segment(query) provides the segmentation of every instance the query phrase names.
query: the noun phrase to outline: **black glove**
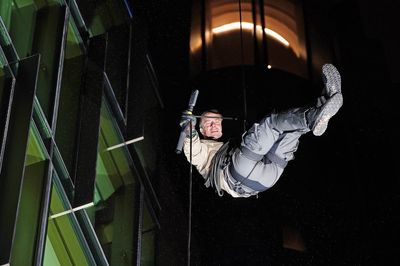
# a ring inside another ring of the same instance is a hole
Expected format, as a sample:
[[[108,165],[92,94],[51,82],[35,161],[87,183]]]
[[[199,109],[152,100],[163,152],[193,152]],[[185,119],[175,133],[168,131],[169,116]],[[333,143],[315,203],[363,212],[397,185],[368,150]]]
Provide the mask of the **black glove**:
[[[189,126],[191,120],[192,132],[192,136],[195,136],[197,133],[196,129],[195,131],[195,126],[197,122],[197,118],[194,116],[193,116],[192,112],[185,110],[187,111],[182,112],[182,114],[179,125],[185,128],[186,136],[189,137],[190,135],[190,128]]]

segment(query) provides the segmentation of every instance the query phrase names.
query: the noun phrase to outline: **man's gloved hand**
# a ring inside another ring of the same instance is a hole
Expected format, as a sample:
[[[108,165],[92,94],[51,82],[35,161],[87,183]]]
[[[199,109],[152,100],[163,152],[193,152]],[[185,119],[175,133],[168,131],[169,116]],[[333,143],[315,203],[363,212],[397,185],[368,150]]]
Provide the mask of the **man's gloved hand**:
[[[179,125],[182,127],[185,127],[185,131],[188,138],[190,135],[190,130],[189,123],[191,120],[192,132],[192,136],[195,136],[197,133],[196,129],[195,131],[195,126],[197,122],[197,121],[196,117],[192,114],[192,112],[185,110],[182,114]]]

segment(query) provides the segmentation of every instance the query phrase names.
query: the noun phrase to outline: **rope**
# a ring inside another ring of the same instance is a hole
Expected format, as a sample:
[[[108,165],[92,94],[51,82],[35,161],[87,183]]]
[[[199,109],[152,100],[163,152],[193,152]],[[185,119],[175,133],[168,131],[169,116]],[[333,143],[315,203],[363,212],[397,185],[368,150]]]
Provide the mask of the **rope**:
[[[240,26],[240,34],[241,54],[241,65],[242,83],[243,103],[243,118],[244,116],[243,123],[243,131],[246,131],[247,125],[247,94],[245,82],[244,62],[244,51],[243,38],[242,19],[242,9],[241,0],[238,0],[239,6]]]
[[[191,241],[192,213],[192,178],[193,174],[192,155],[192,121],[189,121],[190,133],[190,143],[189,147],[190,149],[189,160],[190,164],[189,177],[189,201],[188,220],[188,237],[187,256],[187,265],[190,266],[191,260]]]
[[[191,244],[192,210],[192,196],[193,176],[192,153],[192,121],[189,122],[190,130],[190,149],[189,160],[190,164],[189,181],[189,199],[188,222],[188,233],[187,254],[187,265],[190,266],[191,262]],[[247,95],[245,78],[244,65],[244,50],[243,39],[242,16],[242,9],[241,0],[238,0],[239,5],[240,25],[240,34],[241,56],[241,64],[242,66],[241,71],[242,75],[243,103],[243,117],[244,115],[243,124],[243,130],[246,131],[247,125]]]

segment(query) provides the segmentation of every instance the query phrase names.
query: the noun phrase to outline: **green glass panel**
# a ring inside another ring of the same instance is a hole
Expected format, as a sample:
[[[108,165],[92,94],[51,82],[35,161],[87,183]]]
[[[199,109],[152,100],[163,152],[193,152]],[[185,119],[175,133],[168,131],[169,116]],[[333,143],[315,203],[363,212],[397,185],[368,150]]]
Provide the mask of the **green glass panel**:
[[[11,71],[7,65],[0,65],[0,104],[3,106],[0,106],[1,113],[0,115],[0,119],[4,119],[4,117],[1,117],[4,111],[3,110],[7,107],[10,100],[10,88],[11,84],[10,84],[9,80],[11,77]],[[4,129],[0,129],[0,133],[2,130]],[[1,47],[0,49],[0,54],[1,52]]]
[[[10,36],[13,41],[16,50],[20,58],[24,58],[31,54],[34,35],[34,30],[36,22],[36,15],[37,7],[33,0],[16,0],[11,2],[11,13],[10,11],[10,7],[7,8],[7,16],[5,22],[9,32]]]
[[[48,156],[46,152],[46,150],[43,143],[40,138],[40,135],[36,126],[33,122],[30,128],[29,134],[29,138],[27,154],[25,165],[26,166],[45,160]]]
[[[60,50],[61,46],[65,13],[63,8],[58,5],[47,5],[37,11],[36,16],[35,32],[32,50],[33,53],[39,53],[41,56],[41,63],[39,73],[37,92],[37,96],[46,117],[50,124],[51,124],[53,112],[53,107],[54,97],[56,93],[56,89],[59,67],[63,67],[59,65]]]
[[[7,65],[3,65],[2,66],[0,62],[0,120],[0,142],[1,140],[0,149],[0,170],[2,164],[4,152],[5,152],[5,148],[3,142],[6,139],[7,135],[10,116],[10,111],[12,103],[13,95],[13,83],[15,80],[14,76],[13,76],[11,68]],[[0,54],[2,52],[0,47]]]
[[[112,228],[113,229],[112,234],[108,234],[112,239],[110,259],[110,264],[123,266],[134,265],[134,256],[135,249],[134,244],[135,242],[134,233],[137,229],[137,225],[135,222],[136,211],[138,210],[135,199],[136,193],[136,187],[132,183],[131,185],[125,186],[122,193],[115,193],[114,201],[113,214]]]
[[[18,79],[16,80],[9,120],[7,135],[7,144],[4,148],[2,160],[0,195],[1,195],[0,205],[1,213],[6,215],[1,215],[0,236],[2,259],[9,261],[11,253],[15,251],[13,246],[19,241],[14,241],[16,236],[17,222],[19,223],[19,215],[18,211],[22,208],[21,202],[27,202],[20,196],[26,188],[24,181],[24,173],[29,175],[28,181],[31,177],[30,173],[37,173],[39,184],[44,167],[40,164],[34,166],[31,171],[26,171],[25,162],[29,140],[29,134],[33,105],[37,69],[39,61],[39,56],[33,56],[19,61],[18,74]],[[37,190],[37,187],[27,188]],[[31,203],[36,207],[36,202]]]
[[[111,159],[109,154],[99,154],[98,156],[96,168],[96,187],[98,190],[98,194],[102,200],[106,200],[114,193],[116,189],[122,185],[122,181],[118,175],[118,171],[113,163],[108,163]],[[100,138],[100,141],[103,142],[104,138]],[[101,142],[99,147],[103,146]]]
[[[133,239],[135,228],[135,210],[137,210],[136,191],[137,188],[134,175],[130,167],[132,160],[126,146],[120,146],[124,141],[108,103],[103,97],[101,112],[98,156],[96,174],[96,184],[95,199],[97,211],[95,225],[96,233],[108,259],[112,265],[131,265],[133,259],[134,239]]]
[[[126,106],[128,70],[127,66],[129,65],[130,56],[129,56],[131,32],[130,25],[128,24],[124,24],[113,28],[108,31],[107,57],[106,62],[106,73],[118,104],[121,111],[121,115],[124,116],[126,111]]]
[[[55,260],[54,255],[61,265],[90,265],[90,260],[88,256],[89,252],[88,248],[84,241],[83,237],[80,232],[78,224],[73,214],[66,214],[49,220],[48,226],[47,239],[46,247],[53,247],[45,250],[45,256],[44,265],[54,265],[50,263]],[[67,200],[60,184],[58,186],[56,181],[52,189],[50,212],[51,215],[60,213],[67,210],[66,205],[68,205]],[[58,176],[56,174],[54,178],[58,180]]]
[[[67,60],[73,58],[78,57],[83,55],[83,49],[82,51],[83,44],[82,39],[76,26],[74,21],[70,19],[68,25],[67,40],[65,52],[65,59]]]
[[[111,196],[117,188],[123,185],[133,184],[134,180],[129,164],[129,154],[126,149],[126,146],[116,147],[120,144],[124,142],[115,120],[111,114],[107,103],[103,97],[102,107],[101,110],[99,144],[96,174],[96,188],[97,186],[99,196],[104,200]]]
[[[11,256],[11,265],[31,265],[35,259],[36,240],[39,228],[39,223],[38,223],[40,214],[44,184],[44,180],[46,180],[48,167],[48,163],[44,162],[48,157],[35,125],[31,123],[25,167],[24,176],[22,187],[22,191],[19,203],[18,213],[16,225],[16,229]]]
[[[94,203],[96,206],[98,202],[102,200],[102,198],[100,194],[99,189],[97,186],[97,185],[96,183],[94,198]]]
[[[3,74],[0,74],[2,77],[4,74],[3,71],[3,67],[8,64],[7,58],[6,57],[0,45],[0,63],[1,73],[3,73]]]
[[[56,168],[57,175],[63,187],[64,192],[70,201],[74,200],[73,199],[74,191],[74,186],[71,178],[67,170],[65,165],[58,148],[56,144],[54,144],[53,149],[54,149],[53,154],[53,163],[55,170]]]
[[[3,17],[0,16],[0,64],[3,65],[7,64],[7,62],[17,62],[19,59],[15,48],[13,44],[10,36],[8,32],[8,29],[3,20]],[[14,70],[16,70],[18,66],[15,66]]]
[[[0,1],[0,16],[2,19],[6,27],[9,29],[9,28],[11,21],[12,8],[13,2],[10,0],[2,0],[4,1]]]
[[[52,132],[45,116],[38,100],[36,96],[35,95],[34,106],[34,111],[33,116],[37,127],[42,139],[50,139],[52,136]]]
[[[44,259],[44,265],[58,266],[62,266],[57,256],[54,248],[48,236],[46,238],[45,254]]]
[[[123,1],[105,0],[100,0],[96,5],[94,12],[93,18],[86,18],[90,20],[86,22],[89,24],[89,29],[91,36],[94,36],[102,34],[109,30],[111,27],[116,26],[128,21],[129,17],[128,18],[128,13],[125,6],[124,7]]]

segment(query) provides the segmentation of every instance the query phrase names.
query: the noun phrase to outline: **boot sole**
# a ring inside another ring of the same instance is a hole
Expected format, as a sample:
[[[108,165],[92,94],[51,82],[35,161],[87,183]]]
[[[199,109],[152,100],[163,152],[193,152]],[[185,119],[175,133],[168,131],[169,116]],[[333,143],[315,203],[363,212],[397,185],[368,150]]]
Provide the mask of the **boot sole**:
[[[314,126],[312,130],[314,135],[316,136],[320,136],[326,131],[328,124],[330,118],[331,118],[336,114],[343,104],[343,97],[341,93],[337,93],[327,100],[327,102],[321,107],[322,109],[317,118],[314,124]]]
[[[326,93],[329,97],[337,93],[341,93],[341,78],[340,74],[336,68],[336,67],[331,64],[324,64],[322,68],[323,77],[326,89]]]

